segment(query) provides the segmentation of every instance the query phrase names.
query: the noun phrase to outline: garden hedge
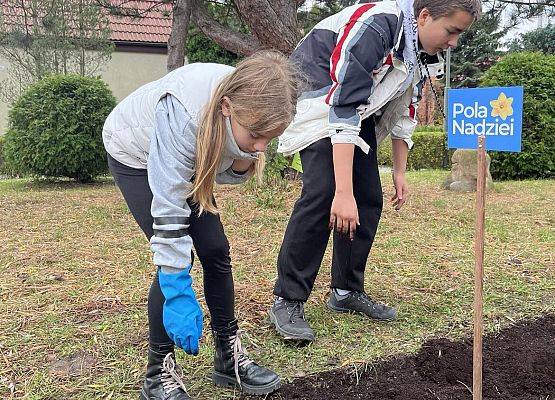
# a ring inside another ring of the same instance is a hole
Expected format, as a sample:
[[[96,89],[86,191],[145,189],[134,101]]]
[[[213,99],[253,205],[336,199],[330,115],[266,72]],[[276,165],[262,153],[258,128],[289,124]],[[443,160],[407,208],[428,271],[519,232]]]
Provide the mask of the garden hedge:
[[[4,143],[4,153],[7,167],[19,173],[29,173],[36,176],[57,177],[69,177],[81,182],[88,182],[107,171],[106,155],[102,140],[102,129],[105,119],[116,104],[116,100],[107,85],[98,78],[84,77],[76,75],[54,75],[45,78],[29,87],[14,104],[9,114],[8,129]]]

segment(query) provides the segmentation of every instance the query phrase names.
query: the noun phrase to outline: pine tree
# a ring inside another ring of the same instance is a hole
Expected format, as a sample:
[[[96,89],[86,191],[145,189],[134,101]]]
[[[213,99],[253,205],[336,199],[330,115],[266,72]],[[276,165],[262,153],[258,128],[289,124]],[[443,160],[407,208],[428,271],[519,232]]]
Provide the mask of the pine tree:
[[[500,47],[500,39],[505,35],[505,31],[500,28],[500,23],[501,13],[486,12],[481,19],[474,23],[469,30],[461,35],[458,46],[452,51],[452,79],[451,86],[455,88],[464,87],[474,87],[478,86],[479,79],[484,73],[488,69],[497,61],[501,54]]]

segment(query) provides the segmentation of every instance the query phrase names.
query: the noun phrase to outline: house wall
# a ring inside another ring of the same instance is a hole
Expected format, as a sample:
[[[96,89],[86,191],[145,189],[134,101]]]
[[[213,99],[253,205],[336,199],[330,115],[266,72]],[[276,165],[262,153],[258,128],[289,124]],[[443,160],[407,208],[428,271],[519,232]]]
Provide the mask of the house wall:
[[[103,80],[107,82],[118,101],[121,100],[133,91],[144,84],[160,78],[166,74],[166,69],[167,55],[164,49],[156,48],[128,46],[118,46],[113,54],[111,60],[104,69],[101,75]]]
[[[157,79],[163,76],[166,72],[166,61],[167,57],[165,49],[145,46],[121,45],[117,45],[116,50],[112,54],[112,58],[104,67],[101,74],[102,79],[108,84],[116,98],[120,100],[139,87],[146,83]],[[4,134],[7,128],[8,109],[10,105],[0,100],[0,135]],[[0,57],[0,83],[6,78],[9,66],[8,62]]]

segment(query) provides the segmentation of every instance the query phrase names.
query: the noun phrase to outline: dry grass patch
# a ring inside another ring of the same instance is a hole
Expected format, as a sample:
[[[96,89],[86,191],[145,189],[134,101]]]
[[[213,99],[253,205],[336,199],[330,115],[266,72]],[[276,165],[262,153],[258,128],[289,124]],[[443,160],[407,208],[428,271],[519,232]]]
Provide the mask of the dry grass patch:
[[[146,298],[153,272],[148,245],[123,203],[121,196],[110,180],[93,185],[34,183],[23,181],[0,181],[0,200],[3,212],[0,228],[0,398],[37,399],[134,399],[144,368],[147,335]],[[300,191],[299,183],[280,183],[275,187],[219,187],[217,199],[232,250],[238,317],[250,336],[249,348],[256,359],[278,371],[286,380],[326,369],[372,361],[402,352],[413,352],[427,338],[439,335],[458,337],[471,331],[474,215],[474,194],[457,194],[438,189],[445,172],[411,172],[412,198],[401,213],[386,207],[367,269],[366,286],[372,296],[399,307],[400,321],[383,325],[354,316],[330,314],[324,306],[329,284],[330,250],[326,254],[315,288],[306,308],[308,318],[317,333],[317,341],[306,348],[285,346],[271,330],[265,314],[272,300],[272,289],[276,274],[275,262],[289,214]],[[488,330],[495,330],[522,318],[555,311],[554,257],[555,188],[552,180],[497,183],[487,200],[485,315]],[[192,395],[199,399],[237,398],[237,392],[214,389],[208,381],[213,353],[211,336],[206,328],[200,355],[195,359],[179,354]],[[201,295],[202,270],[198,265],[194,270],[196,291]],[[382,174],[386,197],[391,196],[391,178]],[[72,362],[83,368],[71,370]]]

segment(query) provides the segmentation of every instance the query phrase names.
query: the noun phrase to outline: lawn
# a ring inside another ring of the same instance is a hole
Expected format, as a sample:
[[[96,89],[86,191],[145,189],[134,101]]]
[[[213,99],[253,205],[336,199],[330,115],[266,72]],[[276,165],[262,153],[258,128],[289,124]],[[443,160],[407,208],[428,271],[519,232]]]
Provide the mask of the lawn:
[[[133,399],[142,380],[147,342],[146,296],[153,272],[148,244],[133,220],[111,179],[91,185],[13,180],[0,181],[0,353],[0,399]],[[219,187],[216,196],[231,245],[236,291],[236,306],[241,327],[248,331],[247,343],[253,358],[278,371],[285,381],[338,367],[352,368],[402,353],[414,353],[426,339],[442,336],[458,338],[472,332],[474,211],[475,194],[461,194],[440,190],[446,171],[423,171],[409,173],[413,197],[400,213],[386,206],[367,268],[366,287],[371,296],[398,307],[400,319],[392,324],[375,323],[357,316],[332,314],[323,306],[328,292],[330,255],[328,250],[313,292],[306,307],[307,318],[317,333],[317,340],[308,347],[296,348],[283,343],[270,328],[266,312],[272,300],[272,288],[276,275],[275,262],[290,210],[300,191],[300,182],[278,183],[273,187]],[[555,186],[553,181],[497,182],[487,198],[485,260],[485,331],[496,331],[521,319],[555,312]],[[189,392],[196,399],[237,399],[238,393],[213,388],[208,379],[213,354],[211,334],[205,334],[199,356],[193,359],[179,352],[178,359],[184,368]],[[390,175],[383,174],[385,197],[392,195]],[[199,296],[202,276],[200,267],[193,269]]]

